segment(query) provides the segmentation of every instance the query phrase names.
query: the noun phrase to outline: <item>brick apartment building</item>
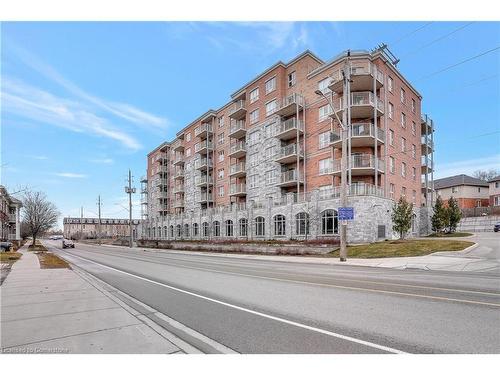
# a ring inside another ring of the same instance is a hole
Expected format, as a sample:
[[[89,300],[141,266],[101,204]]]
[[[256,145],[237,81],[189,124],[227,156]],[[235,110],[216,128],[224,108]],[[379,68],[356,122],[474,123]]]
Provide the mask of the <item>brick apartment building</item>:
[[[63,233],[65,238],[73,238],[71,239],[81,238],[94,239],[98,237],[99,230],[101,234],[101,238],[112,238],[129,237],[129,219],[119,219],[101,218],[99,229],[99,219],[95,218],[86,218],[68,217],[63,219]],[[135,240],[140,233],[140,220],[132,220],[133,229],[132,231],[132,235]]]
[[[22,202],[9,194],[5,187],[0,185],[0,241],[20,241],[21,239],[20,210],[22,206]]]
[[[421,113],[421,96],[401,74],[384,51],[380,50],[344,52],[326,63],[308,50],[287,63],[280,61],[233,93],[229,102],[217,110],[209,110],[177,133],[176,138],[160,145],[147,155],[147,175],[142,178],[144,237],[154,239],[212,239],[229,237],[255,239],[304,239],[337,236],[339,224],[337,210],[340,205],[340,163],[342,152],[346,153],[349,167],[348,180],[348,206],[354,207],[355,220],[348,225],[348,242],[373,241],[393,237],[390,214],[394,201],[403,196],[414,205],[413,235],[428,232],[428,204],[432,202],[433,122]],[[343,111],[349,110],[351,123],[348,150],[342,150],[342,133],[334,111],[342,118]],[[351,66],[351,107],[344,106],[342,70],[347,64]]]

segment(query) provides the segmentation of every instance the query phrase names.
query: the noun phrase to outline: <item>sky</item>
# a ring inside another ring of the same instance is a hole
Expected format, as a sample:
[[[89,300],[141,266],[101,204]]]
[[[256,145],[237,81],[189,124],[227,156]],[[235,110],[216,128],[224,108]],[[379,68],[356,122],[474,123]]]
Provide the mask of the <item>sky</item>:
[[[146,154],[164,141],[173,139],[178,131],[209,109],[216,109],[227,102],[234,91],[279,60],[286,62],[307,49],[326,61],[347,49],[371,49],[384,42],[400,60],[397,67],[423,96],[422,110],[433,118],[436,129],[435,138],[436,178],[462,173],[470,174],[477,169],[500,168],[500,23],[464,22],[96,22],[2,22],[1,27],[1,183],[13,192],[25,187],[46,192],[49,199],[57,205],[63,217],[80,215],[80,207],[84,207],[85,216],[97,216],[97,195],[101,195],[103,217],[128,217],[127,197],[124,191],[128,169],[132,171],[135,187],[140,188],[140,177],[146,173]],[[134,194],[133,217],[140,218],[140,195]]]

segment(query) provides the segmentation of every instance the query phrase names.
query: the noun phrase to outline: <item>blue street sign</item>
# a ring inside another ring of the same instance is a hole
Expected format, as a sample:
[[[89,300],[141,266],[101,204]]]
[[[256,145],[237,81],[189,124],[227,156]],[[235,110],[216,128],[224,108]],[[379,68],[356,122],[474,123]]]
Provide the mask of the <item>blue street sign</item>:
[[[338,212],[339,217],[338,215],[339,220],[354,220],[354,208],[352,207],[339,207]]]

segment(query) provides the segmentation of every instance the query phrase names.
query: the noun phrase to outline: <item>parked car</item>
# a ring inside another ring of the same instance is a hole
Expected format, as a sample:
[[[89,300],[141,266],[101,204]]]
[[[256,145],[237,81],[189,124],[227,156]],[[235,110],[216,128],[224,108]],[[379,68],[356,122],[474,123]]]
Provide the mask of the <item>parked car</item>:
[[[494,226],[494,232],[496,232],[500,231],[500,222],[497,222]]]
[[[74,242],[68,239],[63,239],[62,243],[62,247],[63,249],[68,248],[75,248],[75,246]]]
[[[4,242],[0,242],[0,251],[3,252],[10,251],[11,246],[12,248],[12,243],[7,241],[2,241]]]

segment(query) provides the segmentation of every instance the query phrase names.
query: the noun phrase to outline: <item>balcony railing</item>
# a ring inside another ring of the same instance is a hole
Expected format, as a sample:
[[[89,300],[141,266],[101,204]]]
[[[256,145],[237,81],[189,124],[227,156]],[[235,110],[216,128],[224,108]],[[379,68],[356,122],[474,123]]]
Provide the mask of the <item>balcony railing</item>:
[[[298,130],[299,134],[303,133],[304,128],[302,120],[298,120],[294,117],[280,122],[276,125],[275,132],[275,137],[282,139],[286,139],[293,138],[294,135],[295,137]]]
[[[245,100],[241,99],[241,100],[236,101],[231,108],[228,114],[228,116],[233,118],[240,119],[246,115],[246,113]]]
[[[297,143],[293,143],[282,147],[280,149],[277,156],[276,155],[276,160],[280,160],[286,158],[297,155],[298,152],[299,156],[299,157],[303,157],[303,151],[301,147],[297,147]]]
[[[8,214],[8,218],[9,222],[16,222],[16,214]]]
[[[174,174],[174,178],[184,178],[184,173],[185,173],[184,169],[180,169],[176,170]]]
[[[241,163],[232,164],[230,167],[230,171],[229,175],[231,176],[232,175],[246,173],[246,164],[243,162]]]
[[[195,169],[207,168],[211,168],[213,167],[213,163],[212,159],[207,158],[204,158],[196,160],[194,165],[195,167]]]
[[[195,183],[198,187],[200,185],[213,184],[213,177],[211,176],[206,175],[204,176],[197,176],[195,179]]]
[[[422,145],[426,145],[430,147],[432,149],[434,148],[434,144],[432,140],[429,138],[425,139],[425,137],[422,137],[421,139],[421,143]]]
[[[184,190],[184,185],[182,184],[178,185],[175,185],[173,189],[173,192],[176,193],[182,193],[186,190]]]
[[[212,150],[213,148],[213,142],[209,142],[206,141],[198,143],[195,146],[195,152],[200,152],[204,150]]]
[[[232,120],[231,123],[230,127],[229,136],[235,138],[240,138],[246,135],[246,125],[244,120]]]
[[[359,154],[351,156],[350,165],[350,169],[375,169],[376,159],[374,155],[368,154]],[[332,169],[333,173],[337,173],[341,171],[341,159],[333,159]],[[377,170],[384,172],[385,170],[385,164],[383,160],[377,158]]]
[[[242,141],[231,144],[229,154],[229,156],[237,157],[241,156],[246,153],[246,146],[245,142],[240,142]]]
[[[200,126],[195,129],[195,137],[208,133],[210,133],[214,130],[212,130],[212,125],[209,123],[202,123]]]
[[[282,184],[293,182],[301,181],[301,174],[296,169],[292,169],[281,173],[280,182]]]
[[[231,184],[230,187],[230,193],[231,195],[240,194],[246,194],[246,184]]]
[[[282,116],[287,116],[296,113],[298,107],[303,107],[304,103],[304,97],[298,94],[294,93],[279,100],[276,109],[275,113],[276,113]]]
[[[377,84],[377,88],[379,88],[383,85],[384,76],[382,72],[378,70],[374,64],[368,61],[358,61],[351,64],[351,90],[355,91],[365,89],[372,90],[373,86],[373,77],[376,77]],[[330,76],[331,80],[328,87],[331,91],[339,92],[343,92],[343,79],[342,68],[333,72]]]
[[[209,202],[213,201],[212,194],[212,193],[205,192],[201,192],[197,195],[198,199],[196,199],[200,202]]]
[[[180,138],[173,143],[172,148],[175,151],[179,151],[184,149],[183,141]]]

